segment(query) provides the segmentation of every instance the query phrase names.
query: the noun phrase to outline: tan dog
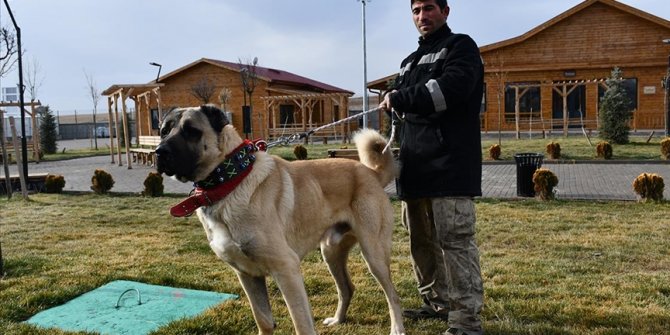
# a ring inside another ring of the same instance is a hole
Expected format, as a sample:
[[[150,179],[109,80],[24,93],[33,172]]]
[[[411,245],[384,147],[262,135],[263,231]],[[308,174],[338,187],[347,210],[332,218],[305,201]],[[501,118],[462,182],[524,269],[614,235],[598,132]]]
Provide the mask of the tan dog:
[[[396,168],[391,153],[381,154],[387,141],[375,131],[367,130],[358,134],[355,139],[362,163],[346,159],[329,159],[289,162],[263,152],[254,152],[229,123],[222,112],[213,106],[173,109],[161,124],[161,144],[156,149],[158,170],[184,182],[193,180],[204,187],[173,210],[183,216],[203,204],[196,212],[204,228],[213,252],[233,267],[249,299],[260,334],[272,334],[275,326],[271,312],[265,277],[269,275],[273,277],[282,293],[289,310],[297,334],[315,334],[314,322],[300,269],[301,259],[320,244],[322,254],[337,285],[339,301],[335,315],[323,321],[329,326],[344,322],[354,289],[345,264],[350,250],[358,242],[370,270],[385,292],[390,312],[392,335],[404,334],[399,299],[392,283],[389,268],[393,225],[393,209],[383,188],[396,176]],[[203,195],[198,192],[224,179],[233,174],[229,182],[237,185],[219,200],[219,187]]]

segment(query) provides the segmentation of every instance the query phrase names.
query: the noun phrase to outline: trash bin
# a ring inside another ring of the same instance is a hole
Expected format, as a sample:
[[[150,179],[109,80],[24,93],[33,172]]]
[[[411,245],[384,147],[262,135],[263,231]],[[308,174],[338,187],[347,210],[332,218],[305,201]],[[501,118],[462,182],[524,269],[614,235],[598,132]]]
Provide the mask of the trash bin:
[[[514,155],[516,163],[517,183],[517,195],[523,197],[535,197],[534,185],[532,179],[534,172],[541,167],[544,155],[537,153],[519,153]]]

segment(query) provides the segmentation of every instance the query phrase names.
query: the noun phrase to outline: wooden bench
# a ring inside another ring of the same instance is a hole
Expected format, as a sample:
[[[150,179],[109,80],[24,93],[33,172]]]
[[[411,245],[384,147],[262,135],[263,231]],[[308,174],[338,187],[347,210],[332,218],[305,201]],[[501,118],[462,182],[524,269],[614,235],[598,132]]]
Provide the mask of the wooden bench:
[[[15,152],[15,148],[11,142],[5,142],[5,148],[7,152],[8,161],[12,163],[12,156]],[[26,148],[28,152],[28,157],[32,157],[34,160],[36,154],[34,148],[34,144],[32,141],[28,141],[27,143],[26,141]],[[3,160],[3,156],[0,150],[0,162],[4,161]],[[20,153],[22,150],[22,146],[20,142],[18,149]]]
[[[153,166],[155,165],[155,148],[159,145],[161,140],[159,136],[139,136],[138,141],[138,147],[129,149],[133,162]]]
[[[350,159],[359,160],[357,149],[328,149],[327,153],[329,158],[345,158]],[[391,148],[393,155],[393,156],[397,158],[399,153],[399,148]]]
[[[43,192],[45,189],[45,183],[48,173],[35,173],[29,175],[26,181],[26,186],[29,192]],[[9,179],[12,190],[12,192],[20,192],[21,188],[20,183],[20,179],[18,175],[11,175]],[[7,194],[5,178],[4,175],[0,177],[0,194]]]

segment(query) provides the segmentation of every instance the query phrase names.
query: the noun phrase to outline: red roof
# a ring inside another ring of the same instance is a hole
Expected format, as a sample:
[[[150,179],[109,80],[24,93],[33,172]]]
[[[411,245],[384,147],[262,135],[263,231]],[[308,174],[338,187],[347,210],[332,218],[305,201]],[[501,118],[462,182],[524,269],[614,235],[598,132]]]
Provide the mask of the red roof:
[[[256,66],[256,74],[261,79],[276,84],[285,84],[293,86],[297,89],[303,89],[317,91],[324,93],[343,93],[354,94],[353,92],[333,86],[286,71],[270,68],[260,66]],[[194,62],[169,73],[159,78],[157,82],[161,82],[179,72],[203,62],[238,72],[246,65],[207,58],[202,58]]]

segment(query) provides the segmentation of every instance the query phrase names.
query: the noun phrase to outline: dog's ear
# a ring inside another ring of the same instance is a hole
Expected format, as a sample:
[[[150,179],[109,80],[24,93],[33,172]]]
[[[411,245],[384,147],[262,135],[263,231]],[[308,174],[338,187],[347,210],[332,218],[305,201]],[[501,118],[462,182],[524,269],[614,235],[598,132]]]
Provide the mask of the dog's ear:
[[[213,105],[202,105],[200,108],[202,112],[206,115],[209,121],[212,128],[218,133],[222,131],[224,127],[230,123],[223,111]]]

